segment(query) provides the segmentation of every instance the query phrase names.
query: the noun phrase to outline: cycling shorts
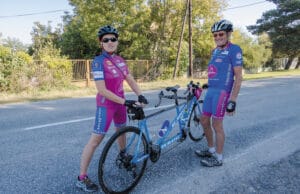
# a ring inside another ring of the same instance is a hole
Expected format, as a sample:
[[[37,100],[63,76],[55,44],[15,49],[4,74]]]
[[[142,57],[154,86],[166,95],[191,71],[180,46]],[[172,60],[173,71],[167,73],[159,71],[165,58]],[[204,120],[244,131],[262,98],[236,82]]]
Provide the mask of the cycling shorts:
[[[93,133],[100,134],[106,134],[109,128],[112,121],[114,122],[114,125],[117,129],[126,125],[126,108],[124,105],[118,104],[113,104],[115,105],[107,106],[97,106],[96,114],[95,118],[95,122],[94,126]]]
[[[223,119],[226,111],[226,108],[230,94],[230,93],[224,90],[209,88],[205,96],[203,104],[203,114],[209,117],[211,117],[219,119]]]

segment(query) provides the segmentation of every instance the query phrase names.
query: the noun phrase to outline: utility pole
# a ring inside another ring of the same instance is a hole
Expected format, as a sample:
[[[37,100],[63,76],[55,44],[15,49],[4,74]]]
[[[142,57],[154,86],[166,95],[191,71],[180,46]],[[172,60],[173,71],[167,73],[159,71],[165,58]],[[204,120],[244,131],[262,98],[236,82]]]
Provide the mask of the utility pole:
[[[189,62],[188,75],[189,79],[191,77],[193,77],[193,63],[192,58],[193,54],[192,45],[192,0],[189,0],[189,4],[188,8],[189,14]]]
[[[185,24],[186,22],[186,18],[188,13],[189,1],[191,0],[187,0],[186,5],[185,13],[183,17],[181,32],[180,39],[178,45],[177,55],[176,58],[176,62],[173,73],[173,77],[172,77],[174,80],[177,75],[179,67],[180,54],[181,50],[181,45],[183,37]]]

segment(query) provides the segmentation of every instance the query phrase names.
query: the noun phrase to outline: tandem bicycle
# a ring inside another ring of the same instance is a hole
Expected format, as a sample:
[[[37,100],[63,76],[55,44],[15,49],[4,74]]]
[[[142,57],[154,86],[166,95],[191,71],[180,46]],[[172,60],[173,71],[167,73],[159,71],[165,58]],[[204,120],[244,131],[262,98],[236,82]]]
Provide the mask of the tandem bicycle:
[[[143,175],[149,158],[154,163],[158,161],[161,155],[162,150],[176,142],[183,142],[188,135],[192,141],[200,141],[204,136],[204,132],[199,121],[199,118],[202,112],[202,105],[203,101],[200,97],[207,85],[202,86],[201,88],[199,83],[195,84],[191,81],[187,86],[187,89],[183,96],[178,96],[177,93],[180,86],[168,87],[167,86],[166,91],[172,94],[166,96],[162,90],[159,94],[159,102],[155,107],[159,106],[163,98],[174,100],[175,105],[168,108],[162,109],[146,116],[145,115],[142,107],[134,105],[128,106],[127,109],[129,120],[137,120],[137,126],[127,126],[122,128],[113,135],[108,141],[103,149],[99,162],[98,169],[98,177],[99,183],[105,193],[128,193],[136,186]],[[147,122],[148,119],[169,110],[174,108],[176,109],[176,115],[171,121],[167,120],[164,121],[159,132],[160,137],[155,143],[151,138]],[[179,100],[184,100],[183,102],[179,103]],[[173,130],[177,130],[175,134]]]

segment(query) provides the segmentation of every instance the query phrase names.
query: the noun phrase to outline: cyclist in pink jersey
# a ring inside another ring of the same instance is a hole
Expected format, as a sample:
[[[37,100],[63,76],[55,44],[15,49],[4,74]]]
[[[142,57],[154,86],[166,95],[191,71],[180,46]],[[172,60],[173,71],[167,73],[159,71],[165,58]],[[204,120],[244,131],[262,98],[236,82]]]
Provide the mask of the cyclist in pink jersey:
[[[87,171],[94,152],[103,139],[112,121],[113,121],[116,129],[117,130],[126,125],[126,109],[125,105],[130,105],[134,103],[141,103],[146,104],[148,103],[147,99],[143,96],[139,87],[134,79],[129,72],[128,68],[123,58],[115,54],[118,44],[118,36],[119,34],[117,30],[111,26],[104,26],[99,29],[98,35],[100,46],[102,49],[102,53],[94,58],[92,65],[93,75],[96,87],[98,92],[96,97],[97,107],[93,132],[88,142],[84,148],[81,159],[80,168],[80,174],[77,179],[76,186],[85,191],[89,192],[98,191],[98,186],[90,180],[87,175]],[[125,80],[138,97],[138,101],[126,100],[124,95],[123,82]],[[125,139],[120,139],[119,142],[120,150],[125,144]]]
[[[200,119],[202,126],[203,126],[208,146],[205,150],[196,150],[195,153],[197,156],[202,157],[201,164],[208,167],[219,166],[223,165],[223,150],[225,139],[225,135],[223,127],[223,118],[226,112],[231,116],[235,113],[236,102],[242,81],[242,64],[243,66],[242,52],[241,48],[237,45],[230,43],[229,39],[233,30],[233,26],[231,22],[227,20],[222,20],[213,24],[211,31],[213,35],[215,43],[217,47],[212,51],[212,55],[208,67],[208,88],[203,105],[203,113]],[[214,128],[215,136],[215,142],[213,131]]]

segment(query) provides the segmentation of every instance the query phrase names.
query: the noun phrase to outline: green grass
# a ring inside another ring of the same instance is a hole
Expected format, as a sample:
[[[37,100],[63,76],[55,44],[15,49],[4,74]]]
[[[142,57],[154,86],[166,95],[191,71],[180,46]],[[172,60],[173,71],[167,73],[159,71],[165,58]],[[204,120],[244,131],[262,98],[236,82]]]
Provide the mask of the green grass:
[[[0,104],[14,103],[21,102],[28,102],[44,100],[51,100],[56,99],[78,97],[91,96],[95,96],[96,90],[93,84],[89,88],[85,87],[85,82],[74,82],[72,87],[68,88],[48,91],[33,91],[16,94],[0,93]],[[191,79],[195,82],[199,82],[202,84],[207,82],[207,80],[203,79],[178,78],[177,78],[173,80],[163,80],[148,82],[140,82],[138,83],[142,90],[147,90],[162,89],[168,86],[178,85],[184,88]],[[269,72],[265,72],[254,74],[246,74],[243,76],[245,80],[267,78],[285,76],[300,75],[300,69],[295,70]],[[125,91],[131,91],[127,84],[125,84]]]

